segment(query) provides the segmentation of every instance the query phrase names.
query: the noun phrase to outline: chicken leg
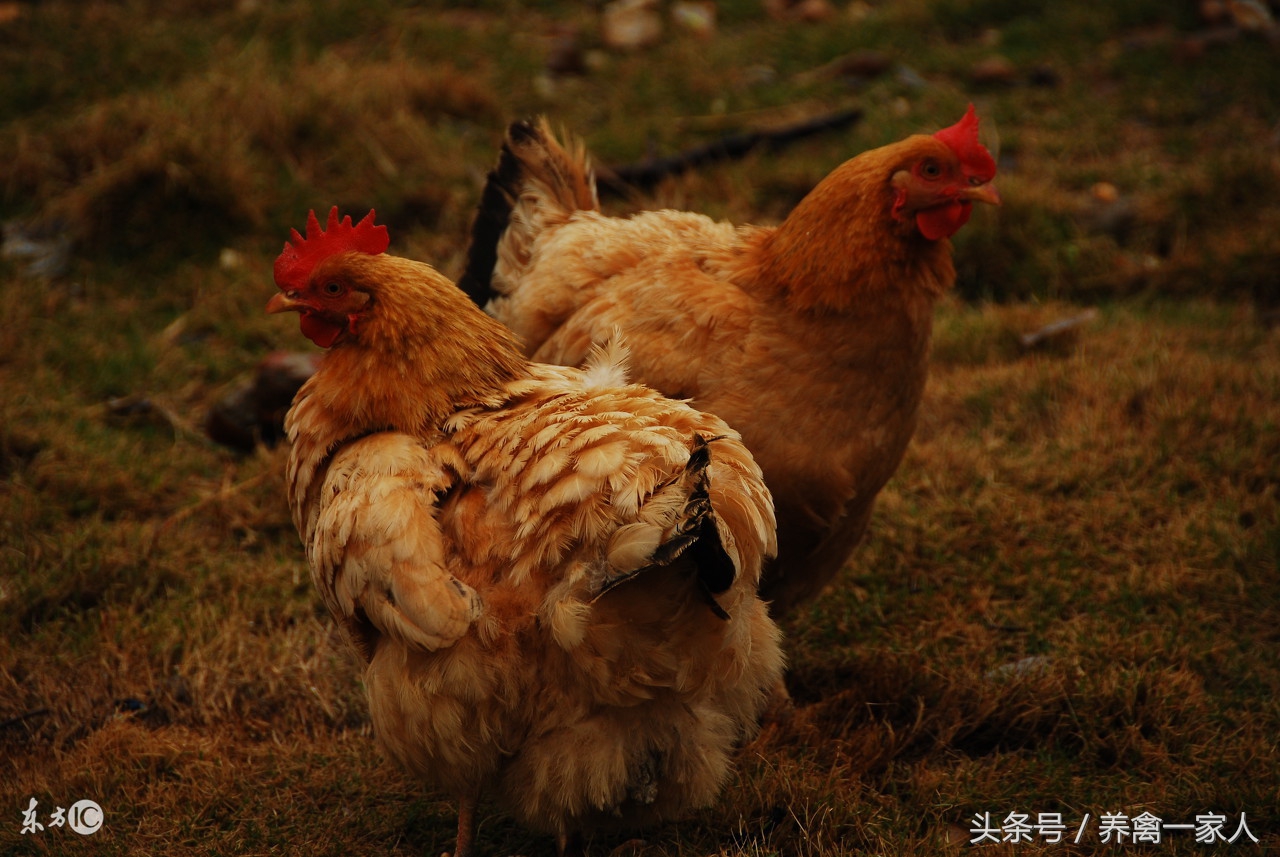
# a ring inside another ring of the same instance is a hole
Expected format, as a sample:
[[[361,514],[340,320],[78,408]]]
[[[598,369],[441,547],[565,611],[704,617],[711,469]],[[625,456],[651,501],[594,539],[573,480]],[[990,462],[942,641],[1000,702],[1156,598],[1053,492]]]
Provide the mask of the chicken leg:
[[[476,813],[478,800],[477,795],[467,795],[459,799],[457,840],[453,857],[474,857],[474,844],[476,835],[477,821]]]
[[[556,839],[558,857],[584,857],[585,853],[582,837],[579,831],[563,832],[557,834]]]

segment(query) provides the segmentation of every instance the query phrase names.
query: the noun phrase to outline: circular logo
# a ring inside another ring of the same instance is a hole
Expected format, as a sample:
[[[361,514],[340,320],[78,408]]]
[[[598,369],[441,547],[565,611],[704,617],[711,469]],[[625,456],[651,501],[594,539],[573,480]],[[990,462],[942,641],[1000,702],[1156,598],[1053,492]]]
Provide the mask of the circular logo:
[[[68,813],[68,823],[71,829],[82,835],[90,835],[96,833],[102,826],[104,819],[104,815],[100,805],[91,800],[81,800],[72,805]]]

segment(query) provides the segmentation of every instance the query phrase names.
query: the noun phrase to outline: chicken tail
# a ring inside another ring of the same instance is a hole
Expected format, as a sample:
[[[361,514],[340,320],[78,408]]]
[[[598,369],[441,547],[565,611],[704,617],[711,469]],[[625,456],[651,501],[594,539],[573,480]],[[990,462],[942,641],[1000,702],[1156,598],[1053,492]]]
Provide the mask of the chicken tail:
[[[709,467],[711,459],[709,442],[719,438],[706,439],[695,432],[691,454],[682,474],[654,493],[641,510],[641,520],[621,527],[610,540],[608,558],[614,572],[602,582],[597,598],[617,586],[642,574],[649,569],[668,565],[685,554],[695,566],[699,586],[712,610],[724,620],[729,616],[713,597],[729,589],[737,574],[736,564],[725,548],[710,497]]]
[[[494,271],[500,259],[509,260],[517,269],[528,261],[530,244],[545,227],[566,221],[575,210],[599,210],[595,181],[584,148],[577,142],[567,150],[556,139],[544,117],[535,122],[519,121],[510,125],[497,163],[488,175],[473,223],[467,266],[457,283],[478,306],[484,307],[498,294],[493,285]]]

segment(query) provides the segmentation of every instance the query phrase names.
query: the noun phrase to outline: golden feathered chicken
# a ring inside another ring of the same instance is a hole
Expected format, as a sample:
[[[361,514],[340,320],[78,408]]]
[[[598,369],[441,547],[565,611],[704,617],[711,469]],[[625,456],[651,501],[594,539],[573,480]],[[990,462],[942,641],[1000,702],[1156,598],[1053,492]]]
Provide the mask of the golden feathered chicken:
[[[761,564],[775,549],[773,507],[755,462],[726,423],[625,380],[625,354],[616,341],[592,354],[583,370],[529,363],[513,336],[429,265],[385,254],[389,235],[370,215],[354,225],[334,209],[323,229],[312,212],[305,237],[295,231],[275,265],[276,293],[267,312],[297,311],[305,336],[329,351],[288,412],[288,497],[316,585],[329,609],[367,662],[366,685],[374,730],[391,757],[432,786],[457,798],[460,804],[457,856],[472,853],[477,799],[491,795],[524,825],[556,835],[562,853],[576,849],[585,830],[647,823],[711,803],[727,780],[734,746],[750,735],[782,668],[778,631],[757,593]]]
[[[468,267],[459,283],[479,305],[517,332],[532,360],[576,366],[616,328],[626,335],[637,380],[720,417],[737,429],[762,468],[777,505],[779,555],[766,569],[762,591],[777,616],[816,595],[843,566],[868,525],[876,495],[896,469],[912,436],[926,377],[934,304],[955,282],[949,237],[967,222],[974,202],[997,203],[994,160],[978,140],[978,119],[971,105],[960,123],[931,135],[918,135],[856,156],[825,177],[778,227],[734,226],[690,212],[646,211],[624,219],[601,214],[586,156],[579,145],[566,152],[543,122],[512,124],[479,206]]]

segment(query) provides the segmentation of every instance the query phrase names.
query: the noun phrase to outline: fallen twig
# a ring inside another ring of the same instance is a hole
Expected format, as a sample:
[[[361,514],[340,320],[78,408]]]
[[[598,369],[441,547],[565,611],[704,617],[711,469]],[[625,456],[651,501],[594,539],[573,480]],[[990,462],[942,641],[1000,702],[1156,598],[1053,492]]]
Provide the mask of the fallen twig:
[[[1029,350],[1043,345],[1062,336],[1075,333],[1076,329],[1096,319],[1098,315],[1097,309],[1088,309],[1080,314],[1059,320],[1044,326],[1037,330],[1020,336],[1019,341],[1023,348]]]
[[[212,504],[233,497],[271,477],[274,472],[269,470],[229,486],[225,482],[219,490],[174,513],[168,517],[157,527],[145,555],[150,558],[154,553],[162,536],[174,526]]]
[[[24,712],[24,713],[0,722],[0,731],[20,724],[30,719],[48,715],[51,709],[45,708],[40,708]]]
[[[863,113],[862,108],[850,108],[822,116],[774,128],[739,132],[725,135],[709,143],[694,147],[667,157],[646,159],[629,165],[597,168],[597,184],[601,192],[622,196],[633,190],[648,190],[665,178],[711,163],[740,158],[761,145],[778,148],[803,138],[826,132],[845,128],[861,120]]]

